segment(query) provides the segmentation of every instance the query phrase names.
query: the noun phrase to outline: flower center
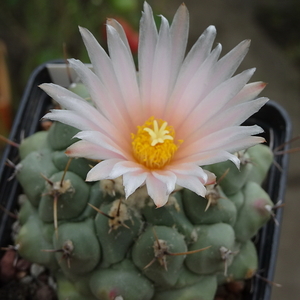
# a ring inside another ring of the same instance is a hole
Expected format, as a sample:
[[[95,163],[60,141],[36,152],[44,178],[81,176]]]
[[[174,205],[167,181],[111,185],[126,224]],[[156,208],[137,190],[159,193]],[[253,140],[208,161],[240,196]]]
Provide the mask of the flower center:
[[[161,120],[155,120],[154,117],[150,117],[142,126],[137,126],[137,133],[132,135],[132,144],[133,152],[134,156],[137,161],[145,166],[150,169],[160,169],[170,162],[182,141],[178,141],[178,146],[174,142],[175,132],[172,126],[168,126],[168,122]]]

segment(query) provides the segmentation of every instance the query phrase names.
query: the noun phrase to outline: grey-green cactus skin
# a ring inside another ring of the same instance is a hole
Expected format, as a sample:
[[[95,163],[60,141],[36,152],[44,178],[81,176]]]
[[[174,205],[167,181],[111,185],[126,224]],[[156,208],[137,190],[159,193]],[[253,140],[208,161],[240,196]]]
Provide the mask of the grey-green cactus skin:
[[[230,161],[206,167],[221,179],[218,185],[209,187],[210,195],[206,198],[201,197],[188,190],[182,189],[172,194],[166,206],[157,209],[143,187],[137,190],[132,196],[125,200],[121,179],[89,183],[84,180],[88,171],[95,162],[81,158],[72,160],[68,170],[64,172],[69,159],[64,152],[67,147],[76,140],[72,138],[78,131],[61,123],[55,123],[48,132],[39,132],[24,140],[20,147],[20,158],[18,179],[26,196],[19,212],[19,220],[21,227],[15,242],[18,247],[20,255],[31,261],[48,267],[53,273],[57,281],[57,292],[59,300],[71,299],[96,300],[213,300],[218,284],[234,280],[247,279],[255,274],[257,267],[257,254],[251,239],[270,218],[273,204],[267,193],[259,186],[266,176],[273,159],[271,150],[265,145],[254,146],[243,154],[241,170],[237,169]],[[222,178],[228,168],[229,172]]]

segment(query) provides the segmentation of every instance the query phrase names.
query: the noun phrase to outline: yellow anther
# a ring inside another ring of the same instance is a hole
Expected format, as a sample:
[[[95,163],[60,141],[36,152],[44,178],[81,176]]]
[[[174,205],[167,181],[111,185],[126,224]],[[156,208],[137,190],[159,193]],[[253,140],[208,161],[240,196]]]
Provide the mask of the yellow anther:
[[[137,161],[145,166],[150,169],[160,169],[170,162],[172,158],[177,150],[180,143],[179,141],[177,145],[174,142],[175,133],[173,127],[169,126],[167,122],[162,120],[155,120],[154,117],[150,117],[143,125],[137,127],[137,133],[132,135],[132,140],[133,154]]]

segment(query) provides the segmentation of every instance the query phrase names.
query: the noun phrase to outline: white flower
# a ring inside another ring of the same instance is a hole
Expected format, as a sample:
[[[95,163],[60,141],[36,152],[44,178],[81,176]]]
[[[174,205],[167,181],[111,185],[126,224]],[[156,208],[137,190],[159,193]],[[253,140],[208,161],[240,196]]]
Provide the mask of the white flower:
[[[69,147],[66,152],[69,156],[95,159],[100,161],[87,175],[87,181],[95,181],[105,179],[112,179],[122,176],[126,197],[130,196],[136,189],[145,184],[149,195],[158,207],[163,206],[167,201],[176,184],[189,189],[204,197],[206,190],[205,186],[215,180],[213,175],[203,170],[200,166],[230,160],[239,166],[239,159],[231,153],[265,141],[262,137],[252,136],[262,132],[259,126],[238,126],[267,102],[266,98],[255,99],[266,85],[261,82],[247,84],[255,70],[249,69],[237,75],[232,76],[248,51],[250,42],[247,40],[242,42],[220,60],[221,44],[212,49],[216,31],[214,26],[208,26],[184,59],[188,34],[189,14],[184,4],[179,7],[171,26],[162,15],[159,33],[154,22],[151,8],[146,2],[140,24],[138,60],[138,75],[123,29],[117,21],[111,19],[107,21],[107,33],[109,57],[87,29],[79,28],[93,65],[94,73],[78,60],[71,59],[70,63],[88,89],[92,99],[94,106],[66,89],[52,84],[42,84],[42,88],[66,109],[54,110],[44,117],[65,123],[82,130],[75,136],[81,140]]]

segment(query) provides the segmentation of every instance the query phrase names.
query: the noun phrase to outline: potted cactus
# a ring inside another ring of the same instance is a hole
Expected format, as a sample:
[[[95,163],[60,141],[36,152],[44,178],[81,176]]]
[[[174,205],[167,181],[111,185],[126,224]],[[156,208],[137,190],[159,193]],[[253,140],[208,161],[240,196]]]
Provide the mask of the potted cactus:
[[[31,262],[47,267],[56,279],[58,299],[123,300],[197,299],[210,300],[215,298],[219,287],[227,283],[251,279],[263,268],[268,267],[259,276],[271,279],[276,252],[270,248],[278,236],[278,230],[273,222],[259,231],[275,214],[280,222],[280,211],[274,212],[274,203],[283,198],[287,159],[285,155],[274,158],[272,148],[265,141],[278,146],[289,138],[290,127],[285,113],[274,103],[263,106],[269,99],[257,97],[266,85],[260,82],[247,84],[255,69],[248,70],[232,77],[249,48],[249,41],[244,41],[218,61],[221,45],[211,51],[216,32],[213,26],[206,29],[188,55],[184,58],[188,29],[188,12],[184,4],[179,7],[171,26],[163,16],[158,33],[154,22],[151,7],[145,2],[140,32],[138,76],[122,26],[112,19],[107,20],[108,56],[87,29],[79,28],[91,59],[93,70],[76,60],[69,60],[69,64],[42,65],[32,76],[10,138],[15,139],[22,129],[28,135],[17,148],[3,155],[11,160],[18,154],[20,159],[15,168],[15,176],[22,188],[21,192],[16,180],[6,182],[10,171],[3,169],[2,195],[6,198],[8,212],[16,205],[16,195],[22,193],[18,221],[21,226],[15,237],[15,247],[20,255]],[[245,292],[244,299],[267,299],[271,289],[264,282],[255,280],[254,294]],[[54,121],[49,130],[36,132],[40,118],[50,109],[43,119]],[[282,173],[274,168],[269,172],[274,160],[284,169]],[[69,84],[66,68],[71,68],[74,83]],[[2,244],[8,238],[1,225]],[[9,224],[7,215],[3,215],[2,224]]]

